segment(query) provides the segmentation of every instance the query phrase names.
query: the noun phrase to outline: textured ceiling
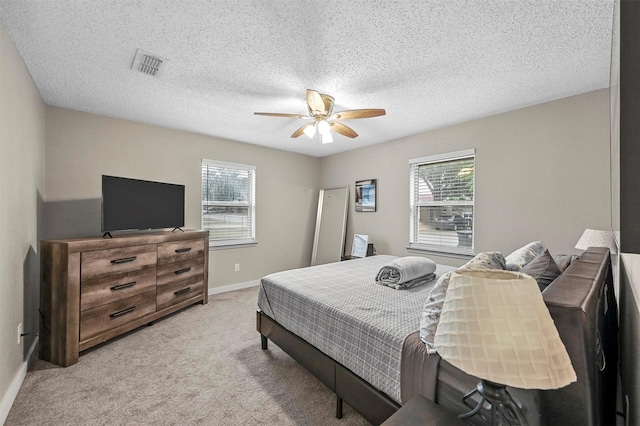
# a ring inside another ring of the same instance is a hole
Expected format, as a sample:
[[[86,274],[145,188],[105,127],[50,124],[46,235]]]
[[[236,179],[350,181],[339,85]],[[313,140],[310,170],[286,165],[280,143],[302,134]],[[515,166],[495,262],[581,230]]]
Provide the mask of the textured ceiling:
[[[1,18],[47,104],[312,155],[323,156],[493,114],[590,91],[608,86],[613,5],[611,0],[512,0],[330,1],[288,0],[252,1],[114,0],[108,1],[0,0]],[[294,139],[289,136],[305,121],[252,115],[256,111],[306,114],[305,94],[307,87],[335,97],[335,109],[386,108],[387,116],[345,122],[361,135],[354,140],[335,134],[335,143],[323,145],[304,136]],[[168,59],[165,70],[157,78],[131,70],[131,63],[138,48]]]

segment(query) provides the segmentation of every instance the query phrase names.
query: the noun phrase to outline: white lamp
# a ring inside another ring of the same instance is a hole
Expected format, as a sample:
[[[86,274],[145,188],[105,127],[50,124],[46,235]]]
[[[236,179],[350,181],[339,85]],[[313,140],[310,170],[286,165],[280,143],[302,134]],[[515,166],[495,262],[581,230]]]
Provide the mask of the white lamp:
[[[586,229],[583,233],[575,246],[576,249],[585,250],[591,247],[606,247],[610,249],[610,253],[614,255],[617,254],[618,250],[613,231],[607,230],[602,230]]]
[[[470,411],[458,417],[463,418],[470,417],[480,412],[486,401],[491,404],[491,424],[500,424],[503,418],[512,424],[526,424],[526,420],[506,389],[510,386],[526,389],[554,389],[566,386],[577,379],[568,354],[545,304],[536,281],[528,275],[513,271],[469,269],[452,273],[434,340],[436,350],[442,358],[462,370],[481,379],[476,389],[464,396],[463,401],[477,392],[480,396],[480,403]]]

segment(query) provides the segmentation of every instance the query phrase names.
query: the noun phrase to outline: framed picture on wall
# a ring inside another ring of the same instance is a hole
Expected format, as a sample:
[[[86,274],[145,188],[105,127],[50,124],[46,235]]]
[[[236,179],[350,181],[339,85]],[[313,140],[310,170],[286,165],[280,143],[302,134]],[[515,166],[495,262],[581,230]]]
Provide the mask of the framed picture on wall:
[[[367,180],[356,181],[355,188],[355,212],[376,212],[376,179],[371,179]]]

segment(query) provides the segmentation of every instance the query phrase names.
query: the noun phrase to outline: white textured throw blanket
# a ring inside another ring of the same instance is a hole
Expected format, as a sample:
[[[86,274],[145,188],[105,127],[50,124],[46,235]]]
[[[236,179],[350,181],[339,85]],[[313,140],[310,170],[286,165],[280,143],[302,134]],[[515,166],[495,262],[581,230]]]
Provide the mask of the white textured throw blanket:
[[[417,256],[407,256],[398,258],[383,266],[379,271],[376,277],[376,283],[398,289],[404,289],[413,287],[427,283],[435,278],[436,264],[430,259]]]

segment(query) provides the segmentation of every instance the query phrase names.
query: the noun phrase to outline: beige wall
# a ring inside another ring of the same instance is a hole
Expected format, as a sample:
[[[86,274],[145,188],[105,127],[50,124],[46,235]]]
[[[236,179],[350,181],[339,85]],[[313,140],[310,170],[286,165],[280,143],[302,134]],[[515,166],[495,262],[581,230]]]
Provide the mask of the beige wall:
[[[54,107],[47,107],[46,188],[45,206],[47,239],[100,234],[100,203],[102,174],[186,184],[186,228],[199,229],[201,219],[201,158],[256,165],[256,237],[259,244],[253,247],[210,251],[209,288],[255,280],[274,271],[306,266],[310,261],[318,193],[319,159],[312,157],[180,131]],[[240,263],[240,272],[234,272],[234,263]]]
[[[378,179],[377,212],[371,213],[355,212],[352,197],[349,215],[347,250],[350,250],[353,233],[367,234],[379,252],[402,256],[407,254],[409,227],[408,159],[472,148],[476,149],[475,251],[500,251],[507,253],[532,240],[542,239],[553,254],[576,252],[573,247],[585,228],[610,229],[609,127],[608,90],[600,90],[589,93],[468,122],[365,148],[323,158],[321,162],[321,187],[353,186],[356,180]],[[434,260],[455,265],[462,263],[460,259],[432,256]]]
[[[4,25],[0,23],[0,227],[1,231],[0,248],[0,425],[5,418],[26,372],[26,358],[35,341],[34,335],[38,333],[39,279],[38,257],[44,183],[45,106],[22,61],[7,33]],[[17,325],[22,322],[29,336],[24,339],[21,345],[17,345]]]

